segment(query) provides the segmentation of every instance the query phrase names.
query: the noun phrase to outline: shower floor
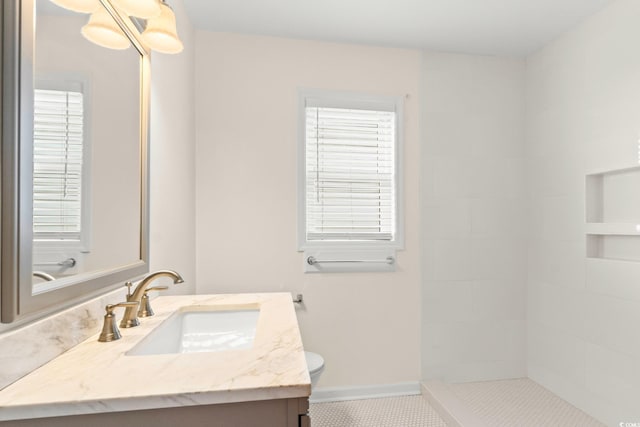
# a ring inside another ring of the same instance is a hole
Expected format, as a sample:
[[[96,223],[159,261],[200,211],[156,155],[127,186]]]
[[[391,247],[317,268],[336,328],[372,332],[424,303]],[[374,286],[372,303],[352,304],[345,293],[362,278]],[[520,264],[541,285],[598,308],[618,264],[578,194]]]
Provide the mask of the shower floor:
[[[530,379],[520,379],[456,384],[445,384],[438,382],[429,382],[424,384],[425,396],[450,426],[523,427],[562,427],[566,426],[595,427],[605,427],[603,424],[588,415]]]

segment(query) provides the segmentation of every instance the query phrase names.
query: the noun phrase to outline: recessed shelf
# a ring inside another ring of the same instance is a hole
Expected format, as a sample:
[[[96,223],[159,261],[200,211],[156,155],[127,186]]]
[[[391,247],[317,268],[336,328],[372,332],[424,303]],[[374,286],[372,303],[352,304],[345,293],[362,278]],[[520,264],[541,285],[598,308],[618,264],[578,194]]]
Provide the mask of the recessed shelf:
[[[622,169],[586,175],[586,223],[640,223],[640,167],[631,167],[633,168]]]
[[[586,234],[591,235],[621,235],[640,236],[640,223],[586,223]]]
[[[587,235],[587,258],[594,258],[627,261],[635,261],[640,262],[640,238],[636,235]]]
[[[594,258],[640,262],[640,166],[623,169],[613,170],[586,175],[585,187],[586,205],[585,217],[587,222],[585,228],[587,258]]]

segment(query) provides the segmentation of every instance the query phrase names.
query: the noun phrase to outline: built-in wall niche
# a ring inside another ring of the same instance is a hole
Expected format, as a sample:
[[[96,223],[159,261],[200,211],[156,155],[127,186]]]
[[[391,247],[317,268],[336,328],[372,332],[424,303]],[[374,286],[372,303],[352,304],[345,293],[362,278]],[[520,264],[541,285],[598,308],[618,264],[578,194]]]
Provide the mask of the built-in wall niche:
[[[586,176],[586,213],[587,257],[634,261],[640,262],[640,167],[629,168],[590,174]]]

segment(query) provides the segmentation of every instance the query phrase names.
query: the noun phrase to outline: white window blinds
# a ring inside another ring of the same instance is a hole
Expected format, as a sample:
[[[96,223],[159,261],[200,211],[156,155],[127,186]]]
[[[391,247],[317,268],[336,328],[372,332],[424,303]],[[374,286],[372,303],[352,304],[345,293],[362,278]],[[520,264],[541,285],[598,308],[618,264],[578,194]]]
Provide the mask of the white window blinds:
[[[393,241],[395,232],[395,172],[396,116],[393,111],[380,111],[357,109],[313,107],[307,106],[305,122],[306,222],[306,241]]]
[[[80,240],[81,226],[81,209],[84,117],[83,112],[83,93],[75,91],[47,90],[36,89],[34,96],[33,211],[34,238],[40,240],[57,239]]]

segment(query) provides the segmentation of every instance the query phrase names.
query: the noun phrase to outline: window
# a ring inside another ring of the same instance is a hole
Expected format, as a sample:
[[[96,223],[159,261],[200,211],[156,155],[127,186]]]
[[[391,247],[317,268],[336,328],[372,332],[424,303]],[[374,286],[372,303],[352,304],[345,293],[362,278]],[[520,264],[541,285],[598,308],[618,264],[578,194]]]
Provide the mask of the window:
[[[402,234],[399,210],[399,176],[398,169],[400,148],[401,98],[377,98],[341,94],[303,93],[301,97],[301,167],[300,225],[299,230],[300,250],[337,248],[352,248],[353,255],[359,255],[359,249],[384,248],[398,248],[402,246]]]
[[[88,215],[84,212],[83,185],[85,148],[85,99],[79,84],[66,84],[74,87],[66,90],[36,88],[34,96],[33,200],[33,229],[35,241],[50,242],[66,241],[79,245],[86,234],[86,219]]]

